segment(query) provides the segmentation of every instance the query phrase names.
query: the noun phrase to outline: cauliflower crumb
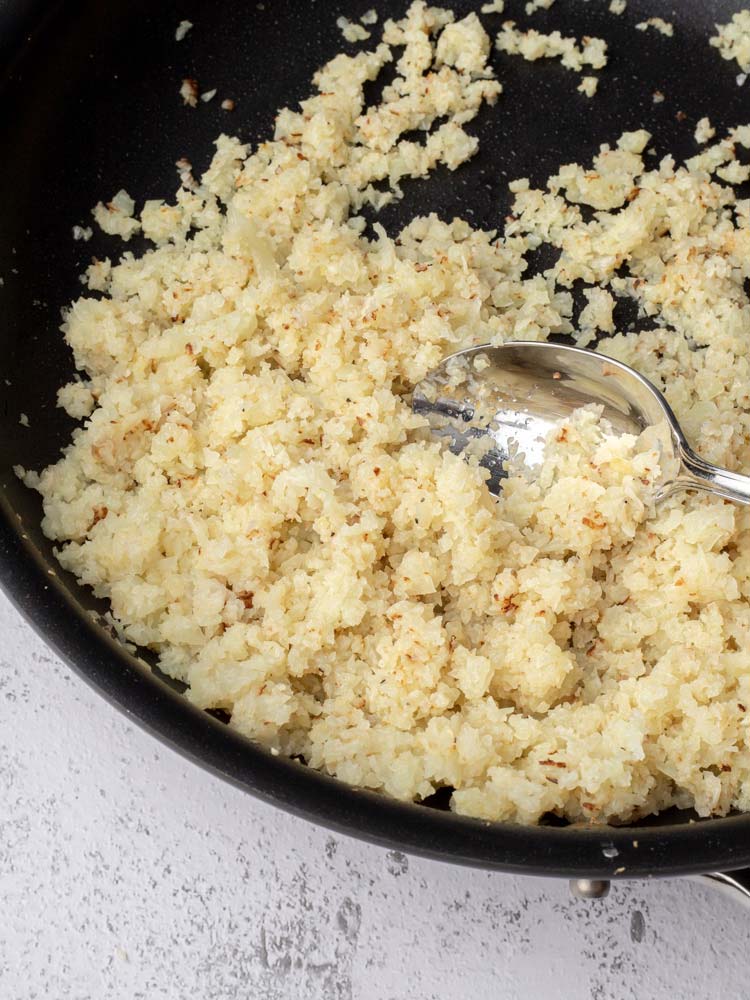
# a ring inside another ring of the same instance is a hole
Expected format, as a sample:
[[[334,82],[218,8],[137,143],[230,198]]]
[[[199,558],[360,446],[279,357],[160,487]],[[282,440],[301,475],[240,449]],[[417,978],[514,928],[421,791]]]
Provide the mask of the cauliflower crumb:
[[[598,78],[591,76],[584,76],[577,88],[578,91],[589,97],[593,97],[597,91],[598,85]]]
[[[95,399],[89,385],[80,381],[74,381],[60,388],[57,394],[57,404],[75,419],[82,419],[91,415],[95,405]]]
[[[224,110],[229,111],[233,111],[236,105],[233,99],[229,98],[222,100],[220,107]]]
[[[337,26],[340,30],[345,40],[351,43],[355,43],[359,41],[363,41],[371,37],[371,33],[361,24],[354,23],[344,16],[340,16],[336,22]]]
[[[549,179],[550,189],[555,192],[561,190],[565,191],[567,199],[575,203],[587,204],[598,210],[614,210],[626,203],[636,187],[636,179],[642,167],[641,153],[650,139],[650,134],[644,130],[629,133],[624,133],[618,141],[616,150],[606,145],[601,145],[599,154],[594,158],[594,169],[590,170],[575,164],[564,164],[557,174]]]
[[[96,223],[106,234],[119,236],[127,242],[140,228],[140,223],[133,216],[135,203],[125,190],[121,190],[106,204],[99,202],[92,211]]]
[[[192,78],[183,78],[179,92],[184,104],[194,108],[198,106],[199,89],[197,81]]]
[[[28,416],[24,413],[20,413],[19,422],[24,427],[28,428],[30,425]]]
[[[609,10],[612,14],[617,15],[623,14],[626,9],[627,5],[627,0],[610,0],[609,6]]]
[[[178,42],[184,39],[193,26],[192,22],[183,19],[179,24],[175,32],[175,38]]]
[[[463,19],[445,26],[439,38],[436,49],[436,64],[455,67],[459,72],[479,75],[483,72],[491,46],[490,40],[476,15],[472,13]]]
[[[78,225],[74,225],[72,228],[72,235],[74,240],[87,242],[86,241],[90,240],[93,234],[91,227],[86,227]]]
[[[737,185],[745,183],[750,179],[750,166],[744,165],[735,159],[726,165],[716,169],[716,175],[720,178],[731,184]]]
[[[505,0],[490,0],[490,2],[483,4],[481,8],[481,13],[488,14],[501,14],[504,12]]]
[[[378,21],[378,16],[377,12],[373,9],[368,9],[360,18],[360,22],[365,25],[371,26],[376,24]]]
[[[204,92],[200,94],[200,100],[205,103],[210,102],[215,96],[217,92],[216,88]]]
[[[538,10],[541,9],[550,9],[556,0],[528,0],[525,6],[525,13],[530,16]]]
[[[598,333],[614,334],[615,328],[613,317],[614,299],[610,292],[602,287],[584,288],[583,293],[588,303],[581,313],[579,319],[580,336],[577,341],[579,346],[584,346],[593,341]]]
[[[708,117],[703,117],[697,123],[694,135],[695,141],[700,144],[704,144],[716,135],[716,129],[712,126]]]
[[[665,95],[660,90],[655,90],[652,95],[652,100],[654,104],[658,104],[663,103],[665,99]]]
[[[602,69],[607,63],[607,46],[604,40],[593,37],[584,37],[579,44],[576,38],[562,36],[558,30],[546,35],[531,28],[524,32],[515,28],[515,21],[506,21],[496,39],[496,47],[501,51],[511,54],[518,54],[528,61],[535,61],[541,58],[560,58],[563,66],[579,73],[587,64],[595,69]]]
[[[711,37],[709,41],[710,45],[718,49],[723,59],[736,61],[744,73],[750,72],[750,10],[744,9],[733,15],[730,21],[725,24],[716,24],[717,35]]]
[[[186,188],[193,190],[197,187],[197,182],[192,172],[192,165],[187,158],[182,157],[175,162],[181,185]]]
[[[652,17],[640,22],[635,25],[636,29],[640,31],[645,31],[651,28],[668,37],[672,37],[674,33],[673,24],[664,20],[660,17]]]
[[[99,261],[95,260],[89,266],[83,276],[82,281],[90,290],[102,292],[108,289],[112,266],[109,260]]]
[[[40,478],[38,473],[34,471],[28,470],[24,467],[20,465],[14,465],[12,468],[15,475],[28,487],[32,489],[39,489],[40,482]]]

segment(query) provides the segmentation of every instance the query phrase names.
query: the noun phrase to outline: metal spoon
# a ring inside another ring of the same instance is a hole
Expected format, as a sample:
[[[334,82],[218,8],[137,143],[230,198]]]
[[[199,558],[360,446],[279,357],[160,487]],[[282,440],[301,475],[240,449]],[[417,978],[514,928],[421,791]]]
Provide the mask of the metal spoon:
[[[505,463],[515,453],[524,452],[526,465],[532,466],[543,458],[544,443],[551,430],[576,409],[594,403],[603,405],[603,416],[616,432],[638,435],[648,430],[660,452],[661,479],[655,484],[657,501],[679,490],[699,490],[750,505],[750,478],[711,465],[692,451],[668,403],[652,383],[625,364],[595,352],[552,343],[518,341],[496,347],[485,345],[464,350],[447,358],[414,388],[412,405],[415,412],[426,416],[435,434],[447,437],[452,451],[461,453],[473,439],[491,437],[481,463],[490,470],[489,488],[497,494],[507,473]]]

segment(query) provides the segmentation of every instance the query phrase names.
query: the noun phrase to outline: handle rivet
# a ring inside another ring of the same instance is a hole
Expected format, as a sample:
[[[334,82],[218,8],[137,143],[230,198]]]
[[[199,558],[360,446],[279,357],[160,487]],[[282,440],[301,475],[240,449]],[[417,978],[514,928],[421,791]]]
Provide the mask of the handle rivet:
[[[608,880],[586,879],[574,879],[570,881],[570,891],[576,898],[588,900],[605,898],[608,894],[610,889],[610,883]]]

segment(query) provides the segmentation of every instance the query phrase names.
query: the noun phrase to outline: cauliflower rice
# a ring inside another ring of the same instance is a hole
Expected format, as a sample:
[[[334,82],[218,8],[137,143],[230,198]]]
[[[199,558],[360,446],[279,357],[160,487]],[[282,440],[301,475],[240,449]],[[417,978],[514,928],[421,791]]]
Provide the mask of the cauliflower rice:
[[[60,405],[82,421],[60,461],[39,474],[18,470],[44,497],[44,532],[58,542],[61,564],[110,603],[123,640],[157,651],[161,669],[184,682],[195,705],[226,710],[234,727],[258,742],[345,780],[410,801],[451,786],[453,809],[489,819],[533,823],[549,812],[577,821],[622,821],[676,805],[707,815],[750,808],[750,510],[704,496],[672,497],[653,510],[649,497],[659,460],[639,441],[607,435],[592,411],[580,411],[552,437],[539,476],[511,475],[497,501],[487,490],[482,470],[441,449],[410,407],[410,388],[447,354],[472,344],[572,334],[582,344],[612,330],[617,299],[636,299],[644,329],[606,340],[605,352],[634,366],[662,388],[690,438],[708,459],[735,469],[750,469],[750,307],[742,284],[750,275],[750,202],[738,200],[732,185],[746,177],[736,149],[750,146],[750,128],[741,128],[679,167],[667,156],[654,170],[643,167],[648,132],[627,133],[589,166],[565,164],[542,191],[517,180],[514,212],[500,238],[457,219],[415,218],[397,237],[365,235],[360,209],[398,197],[401,178],[425,176],[437,163],[456,169],[478,146],[463,126],[502,90],[487,65],[491,42],[475,14],[456,22],[451,13],[416,2],[373,50],[337,56],[315,76],[316,96],[278,114],[275,137],[253,151],[224,135],[200,184],[181,187],[173,204],[148,201],[138,218],[125,191],[94,213],[107,232],[150,239],[155,249],[89,267],[88,289],[66,314],[64,331],[83,376],[60,390]],[[398,73],[377,106],[364,108],[363,87],[394,59]],[[547,275],[526,276],[525,254],[545,243],[560,251]],[[587,287],[583,322],[573,323],[573,283]],[[425,129],[423,143],[404,136]]]

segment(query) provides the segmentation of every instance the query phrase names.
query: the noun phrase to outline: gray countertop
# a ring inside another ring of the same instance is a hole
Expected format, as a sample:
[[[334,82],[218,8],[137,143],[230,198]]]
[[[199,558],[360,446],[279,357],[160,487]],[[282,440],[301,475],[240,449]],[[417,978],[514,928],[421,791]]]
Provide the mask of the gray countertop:
[[[670,997],[733,1000],[747,997],[742,974],[749,972],[750,911],[690,880],[621,884],[606,901],[587,903],[571,899],[565,883],[463,869],[394,853],[327,832],[265,805],[197,768],[161,745],[103,701],[59,662],[0,596],[0,999],[8,1000],[396,1000],[565,998],[569,1000],[647,1000]]]

